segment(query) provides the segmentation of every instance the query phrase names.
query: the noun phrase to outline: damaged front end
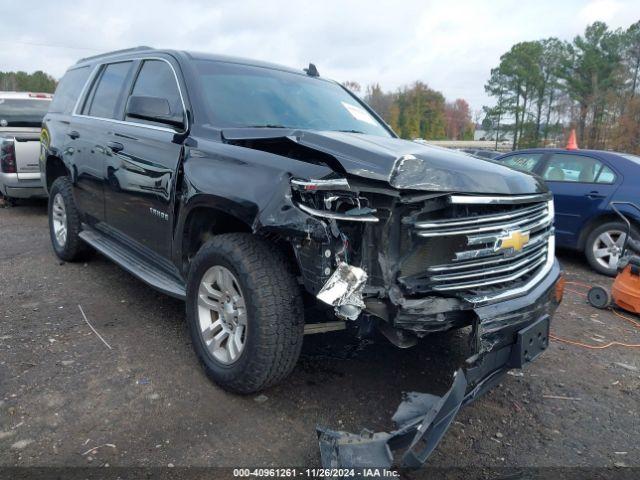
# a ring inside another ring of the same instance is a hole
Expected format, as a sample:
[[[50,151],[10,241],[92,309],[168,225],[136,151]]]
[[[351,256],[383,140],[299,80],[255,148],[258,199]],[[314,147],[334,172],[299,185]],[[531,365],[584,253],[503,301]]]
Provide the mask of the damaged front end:
[[[469,341],[474,353],[455,374],[451,389],[443,397],[420,392],[408,394],[393,418],[396,428],[388,432],[354,434],[318,427],[323,467],[387,467],[393,465],[395,451],[406,450],[399,465],[410,467],[421,465],[437,445],[460,408],[491,386],[510,368],[522,368],[547,348],[550,319],[562,297],[555,290],[561,272],[554,254],[553,203],[549,194],[493,196],[419,192],[385,187],[371,182],[361,183],[356,180],[331,179],[324,181],[292,181],[292,201],[297,207],[325,224],[327,235],[321,242],[310,240],[295,247],[307,289],[323,302],[333,307],[336,315],[346,321],[371,320],[390,341],[401,347],[411,346],[428,333],[467,326],[472,328]],[[411,180],[405,176],[401,187]],[[318,258],[325,262],[318,269]]]
[[[409,394],[394,417],[396,428],[388,432],[354,434],[318,428],[323,465],[327,467],[391,466],[396,451],[406,449],[400,465],[415,467],[423,463],[442,437],[458,410],[488,388],[510,368],[520,368],[537,357],[547,346],[550,319],[562,296],[556,289],[561,271],[555,258],[553,198],[540,179],[497,164],[471,158],[455,152],[396,139],[341,132],[324,132],[288,129],[261,130],[223,130],[224,142],[302,162],[306,168],[283,170],[278,178],[269,180],[271,201],[261,208],[252,230],[287,242],[286,248],[295,254],[299,275],[306,291],[332,310],[341,321],[326,324],[352,324],[360,334],[374,326],[399,348],[410,347],[429,333],[466,327],[470,330],[469,343],[473,354],[455,374],[452,387],[445,395]],[[309,333],[329,330],[318,328]]]
[[[561,300],[562,292],[557,280],[561,272],[558,263],[554,262],[551,274],[531,292],[523,297],[506,301],[497,308],[486,306],[473,311],[474,321],[470,341],[475,347],[475,353],[454,373],[452,385],[444,395],[438,396],[427,393],[410,392],[406,394],[392,418],[395,428],[388,432],[374,432],[366,429],[358,434],[318,426],[317,431],[323,468],[364,468],[368,467],[385,468],[418,468],[423,465],[442,439],[459,410],[498,383],[506,372],[513,368],[523,368],[547,349],[549,342],[549,327],[551,318]]]

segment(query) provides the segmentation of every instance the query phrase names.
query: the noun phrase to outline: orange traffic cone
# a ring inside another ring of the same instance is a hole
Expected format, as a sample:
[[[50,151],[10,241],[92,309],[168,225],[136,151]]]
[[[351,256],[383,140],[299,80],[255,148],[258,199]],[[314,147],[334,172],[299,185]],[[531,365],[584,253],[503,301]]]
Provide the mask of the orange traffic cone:
[[[575,129],[571,129],[571,130],[566,147],[567,150],[577,150],[578,148]]]

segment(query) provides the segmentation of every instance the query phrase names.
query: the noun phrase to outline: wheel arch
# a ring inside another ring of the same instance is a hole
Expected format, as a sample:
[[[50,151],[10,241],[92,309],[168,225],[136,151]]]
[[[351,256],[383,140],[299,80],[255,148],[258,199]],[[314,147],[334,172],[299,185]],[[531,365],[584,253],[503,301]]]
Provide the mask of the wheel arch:
[[[599,226],[605,223],[615,221],[623,221],[615,212],[605,212],[588,220],[582,228],[578,240],[577,246],[580,251],[584,251],[585,247],[586,241],[591,232]],[[639,230],[640,230],[640,222],[637,218],[628,216],[632,226]]]
[[[49,192],[52,184],[57,178],[65,176],[70,176],[70,172],[67,166],[61,158],[55,155],[51,154],[46,157],[45,172],[45,180],[44,185],[47,192]]]
[[[261,228],[257,227],[259,215],[258,205],[248,206],[238,205],[226,199],[208,195],[204,196],[200,195],[198,200],[191,203],[180,216],[176,230],[175,264],[180,266],[186,278],[193,257],[204,243],[215,235],[230,233],[250,233],[270,243],[275,248],[281,251],[290,262],[290,267],[294,273],[299,274],[299,268],[292,244],[284,235],[280,235],[277,228]]]
[[[239,216],[234,209],[224,208],[220,203],[211,201],[201,200],[192,205],[184,214],[179,223],[177,235],[178,244],[177,259],[187,272],[191,259],[205,242],[214,235],[226,233],[252,233],[251,225],[245,216]]]

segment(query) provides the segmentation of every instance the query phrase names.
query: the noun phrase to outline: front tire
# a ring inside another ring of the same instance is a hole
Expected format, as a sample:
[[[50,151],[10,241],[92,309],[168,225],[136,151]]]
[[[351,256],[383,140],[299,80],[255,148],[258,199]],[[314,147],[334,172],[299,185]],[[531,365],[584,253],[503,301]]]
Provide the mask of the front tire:
[[[291,373],[299,357],[304,330],[303,309],[300,289],[282,254],[265,241],[244,233],[217,235],[201,247],[191,264],[187,288],[187,320],[194,348],[208,376],[226,390],[243,394],[254,393],[279,382]]]
[[[70,181],[67,177],[59,177],[53,183],[50,190],[48,209],[49,227],[51,240],[54,252],[61,260],[69,262],[79,260],[87,250],[86,244],[80,239],[79,234],[81,230],[81,225],[80,214],[76,206],[72,191],[72,185]]]
[[[621,255],[626,235],[627,228],[625,224],[617,221],[613,221],[601,225],[593,230],[588,236],[585,245],[585,255],[591,267],[596,271],[602,274],[613,277],[617,274],[617,265]],[[631,232],[633,237],[637,237],[637,232],[632,228]]]

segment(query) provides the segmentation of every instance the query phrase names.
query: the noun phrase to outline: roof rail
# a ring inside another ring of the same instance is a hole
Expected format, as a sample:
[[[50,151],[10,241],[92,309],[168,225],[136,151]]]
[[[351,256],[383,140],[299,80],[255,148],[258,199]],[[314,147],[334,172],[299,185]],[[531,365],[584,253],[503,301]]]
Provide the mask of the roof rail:
[[[152,47],[144,46],[139,46],[135,47],[112,51],[92,56],[86,57],[80,59],[75,63],[78,64],[87,61],[109,56],[128,53],[131,52],[147,50],[152,50]]]

